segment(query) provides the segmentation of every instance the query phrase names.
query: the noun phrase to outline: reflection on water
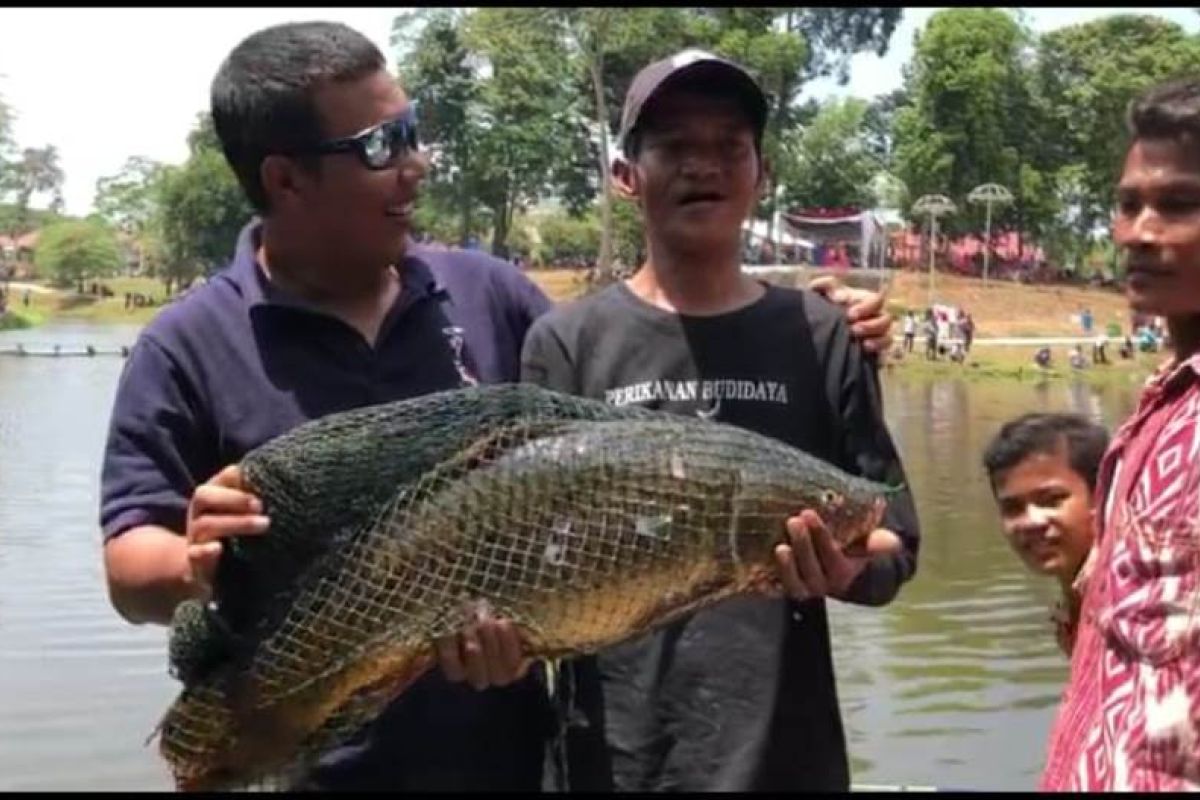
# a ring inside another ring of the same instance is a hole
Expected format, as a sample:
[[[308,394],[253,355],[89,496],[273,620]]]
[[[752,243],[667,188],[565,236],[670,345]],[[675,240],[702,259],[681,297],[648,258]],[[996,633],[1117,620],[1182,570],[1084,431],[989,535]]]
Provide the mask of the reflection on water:
[[[1047,734],[1068,667],[1052,637],[1048,616],[1057,591],[1049,582],[1026,574],[1001,538],[991,494],[979,460],[984,447],[1003,421],[1029,410],[1067,410],[1085,414],[1112,428],[1133,409],[1137,386],[1092,389],[1081,384],[889,380],[886,384],[887,415],[915,494],[924,532],[917,576],[887,609],[867,609],[832,603],[835,658],[856,782],[909,784],[968,789],[1032,789],[1041,768]]]
[[[1030,789],[1040,769],[1046,734],[1066,669],[1046,622],[1054,588],[1025,574],[1001,540],[979,461],[980,451],[1002,420],[1029,409],[1073,409],[1112,425],[1133,407],[1135,387],[1095,391],[1081,386],[902,381],[887,379],[887,412],[917,497],[925,533],[918,575],[887,609],[869,609],[833,604],[835,657],[856,783],[916,783],[951,788]],[[119,358],[67,359],[0,357],[0,744],[0,789],[162,789],[170,786],[154,748],[144,743],[178,686],[166,676],[165,633],[161,628],[128,626],[111,611],[104,591],[96,517],[98,468],[112,396],[123,363]],[[74,326],[0,334],[0,343],[118,346],[132,342],[133,331]]]
[[[110,610],[104,589],[97,522],[98,468],[111,401],[123,361],[115,357],[59,359],[0,356],[0,790],[37,789],[165,789],[171,786],[152,749],[144,744],[175,689],[165,672],[165,635],[161,629],[127,626]],[[85,326],[64,326],[2,334],[0,344],[18,342],[118,346],[132,342],[133,332]]]

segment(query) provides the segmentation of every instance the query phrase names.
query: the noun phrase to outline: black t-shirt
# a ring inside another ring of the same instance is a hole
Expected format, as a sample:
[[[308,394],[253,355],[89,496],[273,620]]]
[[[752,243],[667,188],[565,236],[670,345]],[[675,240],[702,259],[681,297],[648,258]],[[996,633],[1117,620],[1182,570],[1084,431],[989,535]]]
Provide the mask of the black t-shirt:
[[[574,790],[744,790],[849,789],[849,771],[835,683],[824,602],[756,597],[733,598],[658,631],[565,666],[558,682],[563,732],[553,754],[549,779]],[[879,385],[875,369],[852,340],[842,310],[812,292],[769,286],[761,299],[735,312],[707,317],[673,315],[644,302],[622,283],[542,316],[529,331],[522,355],[522,379],[574,394],[720,420],[780,439],[850,471],[897,486],[905,477],[883,419]],[[904,554],[873,560],[850,592],[857,602],[878,605],[888,602],[915,570],[918,530],[911,497],[906,490],[892,499],[884,524],[905,540]]]

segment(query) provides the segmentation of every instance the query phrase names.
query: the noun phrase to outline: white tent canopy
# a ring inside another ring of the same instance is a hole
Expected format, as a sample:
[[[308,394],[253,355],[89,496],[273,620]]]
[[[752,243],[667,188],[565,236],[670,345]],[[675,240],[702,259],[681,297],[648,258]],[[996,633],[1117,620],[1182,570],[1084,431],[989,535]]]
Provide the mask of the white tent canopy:
[[[887,245],[887,214],[878,210],[858,210],[851,213],[812,216],[801,213],[787,213],[783,215],[787,227],[820,242],[857,242],[862,266],[882,266]]]
[[[812,249],[814,245],[811,241],[799,237],[790,232],[786,224],[776,225],[773,235],[774,243],[779,246],[790,247],[800,247],[806,249]],[[742,231],[752,243],[758,243],[772,238],[772,233],[769,222],[764,220],[748,220],[743,224]]]

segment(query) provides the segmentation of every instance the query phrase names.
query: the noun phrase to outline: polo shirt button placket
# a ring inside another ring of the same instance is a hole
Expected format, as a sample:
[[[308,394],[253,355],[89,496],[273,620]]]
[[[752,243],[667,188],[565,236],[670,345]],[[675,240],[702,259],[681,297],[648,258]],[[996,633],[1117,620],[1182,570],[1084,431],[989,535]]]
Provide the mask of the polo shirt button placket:
[[[379,359],[377,351],[364,341],[360,343],[363,362],[362,367],[368,404],[373,405],[382,402],[379,381]]]

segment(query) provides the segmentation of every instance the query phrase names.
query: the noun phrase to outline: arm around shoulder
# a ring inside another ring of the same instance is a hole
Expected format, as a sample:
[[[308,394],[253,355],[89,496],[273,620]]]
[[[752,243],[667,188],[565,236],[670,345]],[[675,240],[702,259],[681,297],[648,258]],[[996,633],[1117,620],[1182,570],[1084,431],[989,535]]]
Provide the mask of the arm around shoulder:
[[[847,591],[845,599],[862,605],[880,606],[892,602],[905,582],[915,575],[920,534],[916,509],[903,466],[885,421],[881,385],[873,360],[865,357],[860,346],[849,341],[847,334],[842,367],[837,373],[834,389],[837,396],[843,464],[858,475],[895,487],[880,527],[894,532],[903,544],[898,552],[874,556]]]

